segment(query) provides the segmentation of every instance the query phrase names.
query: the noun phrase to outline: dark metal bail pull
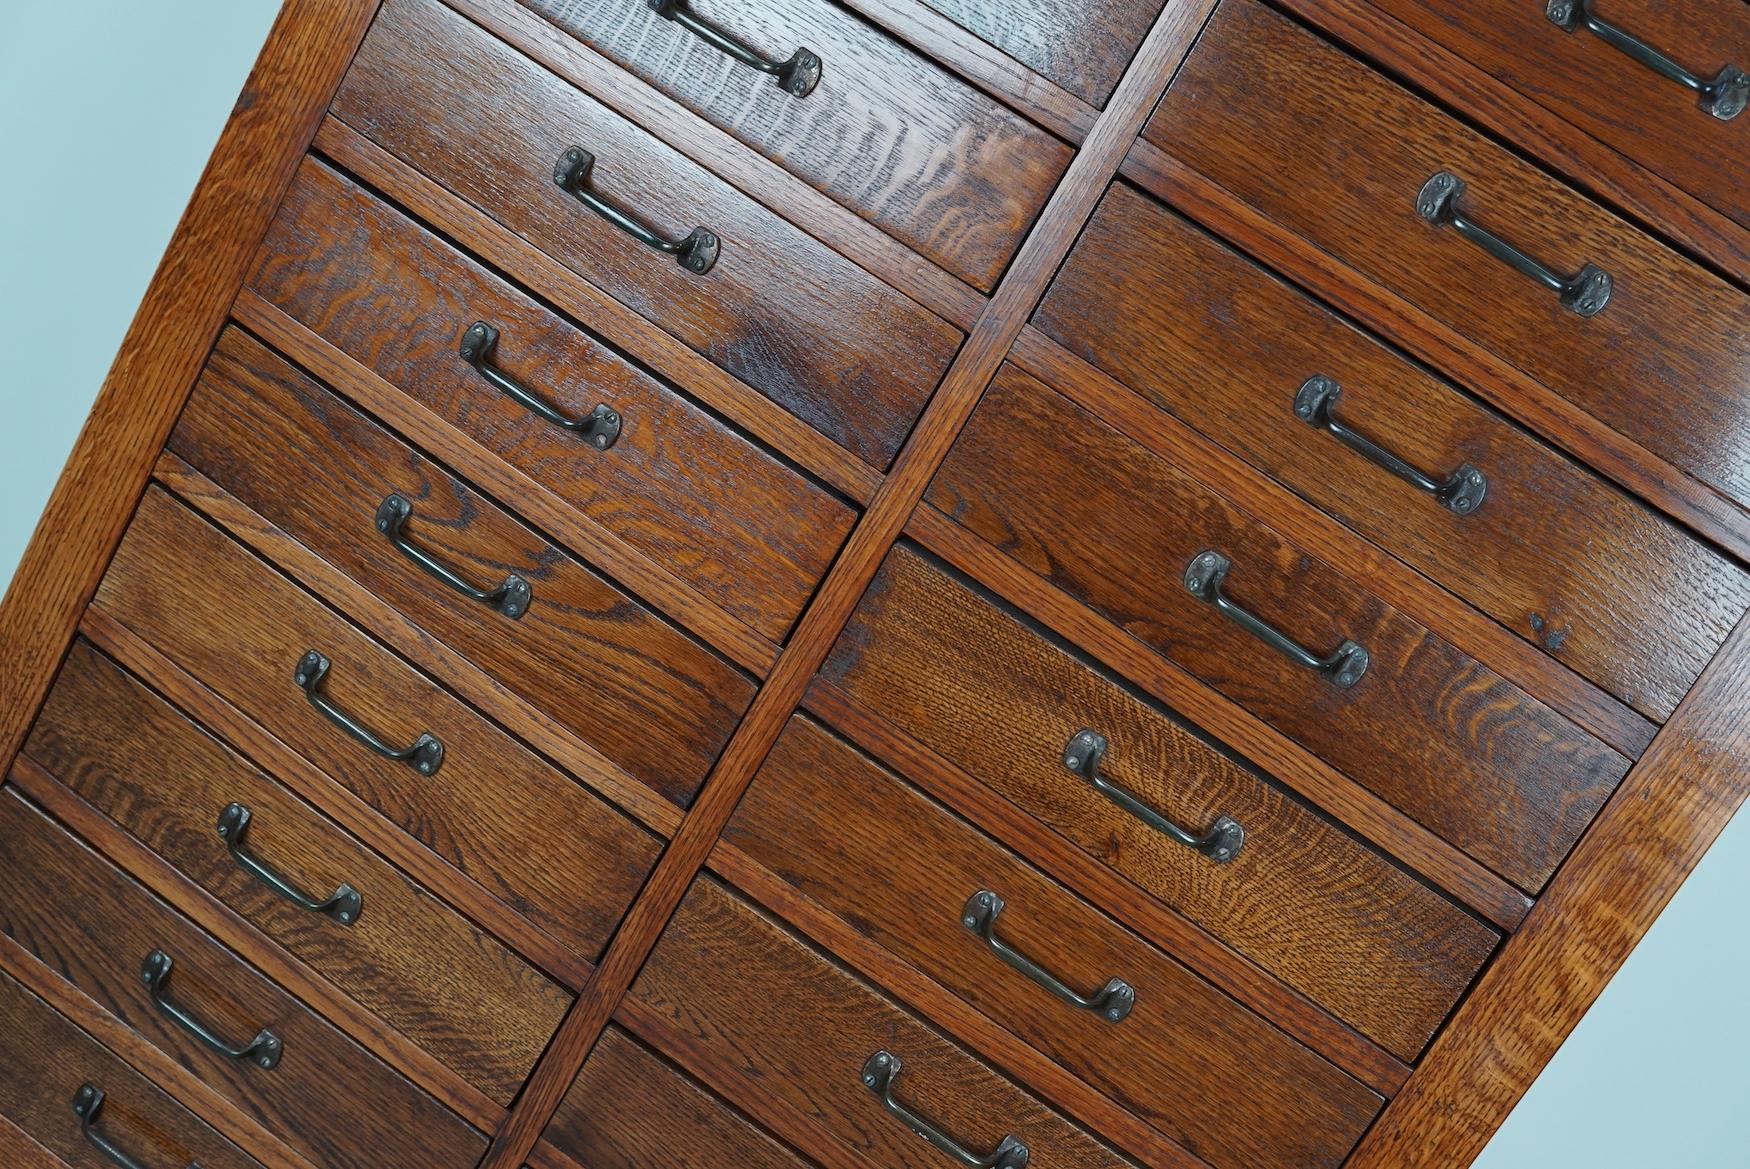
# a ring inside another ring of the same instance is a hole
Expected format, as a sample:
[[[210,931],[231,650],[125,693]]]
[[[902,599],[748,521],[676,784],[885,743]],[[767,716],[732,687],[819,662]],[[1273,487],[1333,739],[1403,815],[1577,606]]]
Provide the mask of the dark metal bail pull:
[[[578,146],[566,148],[555,164],[554,179],[556,184],[583,205],[644,245],[673,256],[684,269],[696,275],[706,274],[716,264],[720,248],[719,236],[705,227],[696,227],[682,240],[665,239],[622,209],[593,192],[589,186],[595,156]]]
[[[104,1092],[94,1084],[86,1082],[77,1089],[71,1101],[72,1111],[79,1120],[82,1137],[107,1160],[123,1169],[147,1169],[143,1164],[114,1143],[98,1127],[101,1111],[106,1098]],[[190,1161],[185,1169],[201,1169],[197,1163]]]
[[[787,60],[765,57],[747,44],[691,11],[686,0],[647,0],[649,8],[659,17],[674,22],[719,52],[746,66],[772,76],[780,88],[797,98],[806,97],[818,84],[822,70],[822,59],[808,48],[799,47]]]
[[[1221,864],[1228,863],[1237,856],[1245,842],[1245,831],[1238,821],[1225,814],[1217,816],[1207,831],[1200,833],[1191,831],[1166,816],[1125,787],[1102,774],[1100,767],[1109,744],[1105,736],[1096,731],[1084,728],[1076,732],[1067,743],[1061,758],[1066,769],[1086,781],[1099,793],[1158,833]]]
[[[413,743],[404,748],[397,748],[336,705],[323,691],[323,684],[331,668],[331,661],[318,650],[310,649],[300,658],[294,669],[293,680],[303,690],[308,701],[334,724],[375,753],[390,759],[407,763],[423,775],[435,774],[441,764],[444,752],[442,742],[431,733],[421,733]]]
[[[245,805],[233,801],[222,809],[217,822],[217,831],[236,863],[280,896],[307,911],[328,917],[342,925],[351,925],[362,913],[362,895],[349,884],[342,881],[327,898],[317,898],[304,891],[268,864],[245,850],[244,839],[252,819],[252,811]]]
[[[1191,595],[1214,606],[1223,615],[1300,666],[1318,673],[1336,686],[1347,689],[1354,686],[1364,675],[1370,664],[1370,653],[1356,642],[1346,639],[1328,655],[1317,654],[1283,632],[1225,596],[1223,586],[1232,564],[1227,557],[1213,550],[1204,550],[1191,560],[1184,573],[1183,585]]]
[[[996,934],[997,919],[1006,906],[1001,896],[991,890],[979,890],[969,898],[962,910],[961,923],[1003,961],[1057,997],[1077,1008],[1096,1014],[1110,1023],[1118,1023],[1128,1016],[1135,1003],[1136,991],[1127,983],[1115,976],[1090,995],[1082,994],[1012,946]]]
[[[974,1153],[934,1122],[894,1097],[894,1084],[902,1068],[899,1057],[882,1048],[869,1056],[861,1071],[861,1080],[879,1099],[884,1108],[925,1141],[945,1153],[959,1164],[974,1169],[1024,1169],[1030,1158],[1029,1148],[1012,1134],[1004,1136],[994,1150],[987,1154]]]
[[[1427,474],[1337,418],[1332,411],[1341,393],[1341,385],[1334,379],[1321,374],[1307,379],[1296,394],[1294,408],[1296,415],[1311,426],[1325,430],[1338,440],[1397,477],[1432,495],[1443,506],[1459,516],[1473,514],[1487,495],[1488,481],[1484,471],[1464,462],[1441,480]]]
[[[1584,29],[1658,74],[1695,92],[1700,109],[1723,122],[1738,117],[1750,100],[1750,75],[1728,62],[1711,80],[1696,74],[1662,51],[1630,32],[1598,17],[1592,12],[1592,0],[1548,0],[1545,13],[1549,21],[1569,33]]]
[[[605,450],[613,446],[621,432],[623,419],[619,411],[605,403],[597,404],[589,414],[576,419],[560,411],[496,367],[491,360],[500,336],[498,329],[484,321],[474,321],[464,332],[458,350],[460,356],[488,383],[546,421],[583,437],[596,449]]]
[[[153,1004],[160,1011],[212,1050],[234,1061],[251,1062],[264,1069],[271,1069],[277,1065],[283,1051],[282,1040],[270,1029],[262,1027],[249,1043],[242,1045],[230,1044],[184,1008],[170,999],[165,991],[173,966],[173,960],[164,950],[155,949],[148,953],[142,963],[141,976]]]
[[[508,574],[501,584],[490,590],[479,589],[411,540],[404,528],[413,514],[413,503],[398,493],[390,493],[376,510],[375,525],[392,546],[427,572],[461,594],[487,605],[509,618],[518,620],[527,610],[532,600],[532,589],[525,579],[514,573]]]

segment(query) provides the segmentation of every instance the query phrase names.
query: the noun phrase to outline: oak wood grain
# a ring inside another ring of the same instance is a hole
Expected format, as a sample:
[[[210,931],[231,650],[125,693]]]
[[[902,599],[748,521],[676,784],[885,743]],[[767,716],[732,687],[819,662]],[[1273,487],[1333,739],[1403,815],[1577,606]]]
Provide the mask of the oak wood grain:
[[[931,5],[977,36],[1043,75],[1096,108],[1103,107],[1162,5],[1154,0],[1097,0],[1093,3],[1078,3],[1073,0],[929,0]]]
[[[10,1119],[0,1113],[0,1157],[4,1157],[7,1164],[22,1169],[67,1169],[66,1162],[39,1143]]]

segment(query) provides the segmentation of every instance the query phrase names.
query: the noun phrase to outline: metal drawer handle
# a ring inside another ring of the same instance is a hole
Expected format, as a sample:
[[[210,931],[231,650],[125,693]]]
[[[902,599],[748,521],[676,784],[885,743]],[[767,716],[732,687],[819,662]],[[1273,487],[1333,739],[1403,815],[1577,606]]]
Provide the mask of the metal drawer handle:
[[[1416,201],[1417,212],[1436,227],[1451,226],[1464,237],[1505,263],[1557,293],[1561,304],[1582,317],[1590,317],[1603,310],[1611,298],[1614,283],[1608,272],[1589,262],[1571,277],[1565,277],[1541,263],[1509,242],[1466,217],[1456,206],[1466,191],[1465,183],[1450,172],[1440,171],[1428,179],[1419,192]]]
[[[622,424],[621,413],[605,403],[599,404],[583,418],[572,418],[553,407],[491,364],[490,360],[500,335],[499,330],[484,321],[476,321],[464,331],[458,354],[487,382],[529,410],[552,424],[581,435],[599,451],[612,446],[620,435]]]
[[[116,1145],[95,1127],[105,1098],[103,1091],[93,1084],[86,1082],[80,1086],[72,1099],[72,1110],[79,1119],[83,1138],[108,1160],[124,1169],[146,1169],[142,1164]],[[190,1162],[186,1169],[201,1169],[197,1163]]]
[[[300,658],[294,670],[294,682],[304,690],[309,702],[344,731],[376,753],[391,759],[408,763],[423,775],[435,774],[441,764],[444,751],[441,741],[429,733],[423,733],[407,748],[395,748],[339,708],[322,693],[322,685],[331,667],[331,661],[316,649],[310,649]]]
[[[1097,731],[1085,728],[1076,732],[1067,743],[1063,755],[1063,763],[1068,770],[1083,779],[1109,800],[1162,835],[1219,863],[1227,863],[1237,856],[1244,844],[1245,832],[1241,824],[1226,814],[1218,815],[1207,831],[1200,834],[1191,832],[1168,818],[1127,789],[1100,773],[1100,765],[1109,746],[1108,739]]]
[[[513,573],[508,575],[502,584],[491,590],[480,590],[410,540],[404,530],[413,513],[413,503],[398,493],[390,493],[380,505],[375,516],[376,527],[394,547],[426,571],[462,594],[488,605],[511,619],[517,619],[527,611],[532,597],[531,587],[523,578]]]
[[[1006,905],[1000,895],[988,890],[980,890],[972,895],[963,908],[961,919],[963,925],[983,940],[987,947],[1006,963],[1064,1001],[1076,1007],[1096,1013],[1111,1023],[1120,1022],[1129,1014],[1135,1003],[1135,989],[1116,976],[1091,995],[1084,996],[1034,961],[1012,947],[995,933],[996,920]]]
[[[649,8],[661,18],[675,22],[711,47],[744,65],[773,76],[780,88],[798,98],[806,97],[817,86],[822,70],[822,60],[808,48],[798,48],[786,61],[768,58],[690,11],[685,0],[647,0]]]
[[[252,816],[250,808],[233,801],[222,809],[217,822],[217,834],[226,842],[229,852],[237,864],[287,900],[308,911],[326,916],[343,925],[349,925],[356,921],[362,911],[362,895],[349,884],[343,882],[326,898],[318,899],[304,892],[264,862],[243,850],[244,838]]]
[[[1699,77],[1664,53],[1629,32],[1593,15],[1591,0],[1547,0],[1546,15],[1551,22],[1570,34],[1581,27],[1596,35],[1610,45],[1666,78],[1696,92],[1700,108],[1717,119],[1727,122],[1741,113],[1750,99],[1750,75],[1728,63],[1711,81]]]
[[[555,165],[554,178],[556,184],[588,208],[643,244],[673,256],[683,268],[697,275],[703,275],[713,267],[719,255],[720,239],[715,233],[703,227],[696,227],[683,240],[673,241],[661,237],[625,212],[587,189],[595,156],[579,147],[573,145],[563,152]]]
[[[1341,394],[1341,386],[1335,379],[1319,374],[1307,379],[1299,389],[1294,401],[1295,414],[1308,424],[1325,430],[1340,441],[1387,471],[1433,496],[1443,506],[1460,516],[1471,514],[1482,504],[1487,492],[1487,478],[1484,472],[1468,463],[1461,464],[1442,480],[1433,478],[1335,417],[1331,411]]]
[[[863,1065],[861,1077],[866,1086],[880,1098],[882,1105],[915,1133],[962,1165],[977,1169],[1022,1169],[1028,1162],[1030,1154],[1027,1146],[1013,1135],[1005,1135],[995,1149],[986,1156],[971,1152],[931,1121],[893,1097],[893,1084],[903,1067],[899,1057],[883,1049],[872,1054]]]
[[[264,1069],[272,1069],[278,1062],[283,1050],[282,1040],[270,1029],[262,1028],[246,1046],[236,1046],[229,1044],[194,1016],[165,996],[165,985],[174,966],[171,957],[162,950],[154,949],[144,959],[141,975],[153,1004],[162,1012],[214,1051],[233,1060],[249,1060]]]
[[[1213,550],[1205,550],[1190,560],[1183,578],[1184,586],[1192,595],[1211,604],[1225,616],[1301,666],[1318,673],[1340,688],[1351,688],[1363,677],[1370,663],[1370,655],[1364,647],[1346,638],[1330,655],[1321,656],[1307,649],[1279,630],[1223,595],[1222,586],[1232,565],[1227,557]]]

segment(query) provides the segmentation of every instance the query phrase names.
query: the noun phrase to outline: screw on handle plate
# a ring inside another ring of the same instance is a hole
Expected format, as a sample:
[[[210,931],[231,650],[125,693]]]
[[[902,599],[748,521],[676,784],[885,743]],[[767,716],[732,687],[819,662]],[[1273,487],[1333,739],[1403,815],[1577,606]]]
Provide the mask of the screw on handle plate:
[[[713,267],[719,257],[720,239],[715,233],[704,227],[697,227],[682,240],[672,240],[662,237],[621,209],[592,191],[589,184],[595,156],[579,146],[571,146],[561,154],[555,165],[554,182],[583,205],[644,245],[673,256],[681,267],[696,275],[704,275]]]
[[[997,919],[1006,906],[1001,896],[989,890],[979,890],[969,898],[962,910],[961,923],[977,936],[1003,961],[1062,1000],[1078,1008],[1091,1012],[1112,1023],[1118,1023],[1128,1016],[1135,1003],[1136,991],[1127,983],[1115,976],[1090,995],[1083,995],[1002,939],[995,932]]]
[[[252,819],[252,811],[245,805],[233,801],[221,810],[217,823],[217,832],[237,864],[282,897],[307,911],[328,917],[342,925],[352,925],[362,913],[362,895],[349,884],[343,882],[326,898],[314,898],[266,863],[245,850],[244,839]]]
[[[1584,29],[1665,78],[1693,91],[1697,96],[1699,108],[1720,121],[1730,121],[1742,113],[1750,99],[1750,74],[1727,62],[1712,79],[1699,76],[1662,51],[1630,32],[1594,15],[1592,0],[1547,0],[1546,19],[1569,33]]]
[[[1189,561],[1183,579],[1184,586],[1191,595],[1212,605],[1222,614],[1300,666],[1315,672],[1340,688],[1351,688],[1363,677],[1370,664],[1370,654],[1364,647],[1347,638],[1329,655],[1319,655],[1224,595],[1223,585],[1233,564],[1227,557],[1213,550],[1205,550]]]
[[[93,1083],[85,1082],[77,1089],[71,1101],[72,1110],[79,1121],[82,1137],[107,1160],[123,1169],[147,1169],[143,1164],[118,1146],[98,1128],[101,1111],[106,1098],[105,1093]],[[197,1163],[189,1162],[186,1169],[200,1169]]]
[[[154,949],[148,953],[142,963],[141,976],[153,1004],[164,1014],[212,1050],[234,1061],[252,1063],[264,1069],[271,1069],[277,1065],[283,1051],[283,1043],[271,1029],[263,1027],[248,1044],[240,1045],[230,1044],[167,995],[166,986],[173,968],[173,960],[164,950]]]
[[[381,503],[375,514],[375,527],[398,551],[457,592],[485,604],[511,619],[519,619],[527,610],[532,600],[532,590],[527,581],[515,573],[509,574],[501,584],[490,590],[479,589],[412,541],[404,529],[414,510],[412,502],[399,493],[391,493]]]
[[[304,692],[308,701],[333,723],[372,751],[389,759],[407,763],[424,776],[434,774],[442,763],[444,751],[441,741],[429,733],[421,733],[413,743],[403,749],[395,747],[334,704],[323,691],[323,684],[331,668],[331,661],[318,650],[310,649],[300,658],[294,669],[293,680]]]
[[[594,449],[605,450],[614,445],[620,435],[623,421],[620,412],[606,403],[598,403],[589,414],[579,418],[572,417],[555,408],[495,366],[491,360],[501,334],[498,329],[484,321],[474,321],[464,332],[458,350],[460,357],[476,370],[482,379],[546,421],[584,437]]]
[[[900,1120],[917,1135],[946,1154],[958,1163],[971,1169],[1023,1169],[1031,1156],[1028,1147],[1013,1135],[1005,1135],[994,1150],[987,1154],[974,1153],[934,1122],[894,1097],[894,1084],[902,1068],[900,1057],[882,1048],[866,1059],[861,1072],[861,1080],[880,1100],[885,1109]]]
[[[799,48],[787,59],[768,58],[744,42],[690,11],[687,0],[647,0],[648,6],[657,16],[675,23],[719,52],[746,66],[772,76],[779,88],[797,98],[806,97],[818,84],[822,71],[822,59],[808,48]]]
[[[1468,463],[1461,464],[1443,479],[1436,479],[1391,452],[1362,433],[1335,417],[1332,411],[1341,393],[1341,385],[1334,379],[1321,374],[1309,378],[1302,384],[1294,400],[1294,412],[1304,422],[1323,430],[1397,477],[1432,495],[1441,505],[1459,516],[1473,514],[1486,498],[1488,483],[1485,473]]]
[[[1218,815],[1207,831],[1199,833],[1186,829],[1151,806],[1127,788],[1102,774],[1101,765],[1110,744],[1105,736],[1096,731],[1084,728],[1076,732],[1066,744],[1062,758],[1065,768],[1090,784],[1096,791],[1158,833],[1221,864],[1229,863],[1238,855],[1245,841],[1245,831],[1240,823],[1228,815]]]

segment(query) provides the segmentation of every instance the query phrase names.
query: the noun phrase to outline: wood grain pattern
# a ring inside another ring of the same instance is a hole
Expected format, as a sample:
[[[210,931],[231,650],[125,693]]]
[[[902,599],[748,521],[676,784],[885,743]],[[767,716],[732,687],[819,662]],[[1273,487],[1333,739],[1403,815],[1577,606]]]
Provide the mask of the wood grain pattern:
[[[1227,0],[1151,121],[1147,140],[1462,336],[1470,344],[1500,358],[1693,477],[1742,504],[1750,500],[1750,462],[1741,457],[1750,429],[1744,389],[1750,378],[1750,298],[1356,63],[1287,20],[1248,0]],[[1428,176],[1447,168],[1469,184],[1464,210],[1565,271],[1592,261],[1613,274],[1616,293],[1603,313],[1580,319],[1537,283],[1484,255],[1449,229],[1436,229],[1415,214],[1415,196]],[[1289,144],[1311,138],[1354,159],[1343,169],[1295,165]],[[1235,118],[1241,96],[1266,90],[1284,97]]]
[[[545,710],[673,802],[686,805],[752,695],[752,684],[729,665],[385,431],[241,332],[233,330],[222,338],[170,441],[171,449],[234,496]],[[516,621],[450,590],[381,538],[371,521],[380,502],[396,491],[415,506],[406,530],[410,538],[471,580],[498,582],[513,570],[528,582],[534,595],[528,611]]]
[[[308,160],[289,190],[249,280],[251,290],[530,477],[550,485],[567,502],[770,639],[783,639],[853,521],[852,510],[596,340],[550,312],[320,163]],[[583,415],[602,402],[618,411],[623,429],[605,452],[550,424],[486,383],[456,352],[463,332],[480,318],[502,331],[492,364],[570,415]]]
[[[0,1157],[5,1159],[4,1163],[19,1169],[67,1169],[66,1162],[43,1146],[3,1114],[0,1114]]]
[[[0,771],[9,766],[148,476],[151,467],[243,277],[250,256],[314,131],[343,71],[377,6],[377,0],[286,0],[152,281],[0,605],[0,659],[12,688],[0,708]]]
[[[1185,727],[1134,697],[986,602],[907,547],[894,550],[820,674],[856,702],[992,787],[999,794],[1405,1059],[1415,1057],[1494,945],[1496,935]],[[1108,735],[1112,745],[1102,770],[1174,819],[1199,827],[1225,813],[1246,826],[1247,842],[1235,861],[1221,866],[1155,834],[1066,771],[1060,757],[1069,739],[1084,726]]]
[[[1037,327],[1064,347],[1115,377],[1492,616],[1516,633],[1657,720],[1668,716],[1750,602],[1750,574],[1632,499],[1355,329],[1166,209],[1120,184],[1108,195],[1033,319]],[[1488,475],[1488,494],[1479,510],[1461,518],[1301,421],[1293,412],[1294,393],[1309,376],[1323,373],[1346,387],[1335,415],[1411,462],[1439,476],[1468,461]],[[1141,253],[1150,279],[1122,280],[1116,274],[1135,270]]]
[[[1097,0],[1093,3],[1078,3],[1073,0],[929,0],[930,4],[981,39],[993,45],[1097,108],[1103,107],[1162,5],[1155,0]]]
[[[335,115],[764,393],[879,470],[889,463],[961,341],[958,332],[657,141],[431,0],[391,0],[383,9],[332,106]],[[584,208],[552,181],[553,162],[573,143],[597,155],[591,187],[618,205],[658,219],[665,233],[705,224],[724,241],[716,266],[703,277],[693,275]],[[900,366],[886,360],[895,349],[912,358]]]
[[[24,1136],[54,1158],[43,1164],[81,1166],[99,1165],[99,1154],[84,1140],[70,1103],[83,1083],[95,1084],[106,1094],[96,1128],[126,1150],[155,1164],[184,1165],[197,1161],[207,1169],[262,1169],[257,1163],[4,972],[0,970],[0,1017],[7,1021],[0,1029],[0,1064],[8,1073],[0,1076],[0,1111]],[[36,1169],[34,1162],[7,1162],[21,1169]],[[7,792],[0,803],[18,804]],[[0,1151],[10,1152],[4,1138],[0,1138]]]
[[[431,1165],[473,1166],[486,1140],[351,1040],[20,800],[0,799],[0,847],[6,859],[0,879],[0,930],[41,962],[246,1112],[313,1165],[376,1167],[387,1158],[424,1157]],[[141,962],[156,949],[168,954],[173,964],[163,994],[231,1042],[241,1043],[268,1027],[284,1045],[278,1063],[269,1070],[215,1054],[155,1006],[141,977]]]
[[[685,30],[648,10],[604,0],[524,0],[525,6],[682,105],[709,120],[950,272],[980,289],[990,290],[1069,161],[1070,150],[978,90],[825,0],[756,0],[750,3],[692,5],[692,11],[777,59],[805,46],[823,59],[819,84],[801,100],[776,86],[771,77],[735,63]]]
[[[1379,1097],[1265,1023],[1047,878],[814,723],[795,717],[725,829],[725,841],[988,1015],[1213,1166],[1338,1165],[1381,1105]],[[1116,975],[1136,987],[1136,1007],[1118,1024],[1061,1003],[988,952],[959,920],[968,898],[980,888],[993,890],[1007,902],[996,932],[1016,948],[1086,993]]]

